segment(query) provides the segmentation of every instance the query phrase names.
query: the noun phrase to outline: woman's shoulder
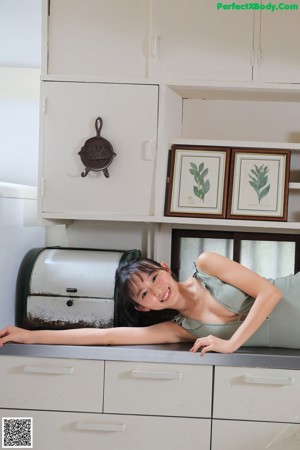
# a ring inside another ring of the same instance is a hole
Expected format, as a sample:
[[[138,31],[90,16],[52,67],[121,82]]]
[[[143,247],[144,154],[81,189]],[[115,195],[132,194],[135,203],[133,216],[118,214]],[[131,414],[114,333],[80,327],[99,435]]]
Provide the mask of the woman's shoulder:
[[[207,252],[202,252],[198,257],[195,263],[196,265],[196,267],[205,272],[206,271],[210,268],[215,259],[216,259],[222,256],[216,253],[212,252],[205,251]]]
[[[199,270],[208,275],[213,276],[219,279],[221,274],[232,266],[236,266],[238,264],[226,257],[220,254],[212,252],[204,252],[199,255],[196,261],[196,266]]]

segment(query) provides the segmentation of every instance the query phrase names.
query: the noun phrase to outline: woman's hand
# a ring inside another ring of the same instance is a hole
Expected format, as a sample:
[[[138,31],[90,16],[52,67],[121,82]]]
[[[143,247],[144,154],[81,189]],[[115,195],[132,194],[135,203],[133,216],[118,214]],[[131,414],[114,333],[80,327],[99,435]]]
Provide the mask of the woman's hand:
[[[196,352],[201,348],[200,356],[201,355],[202,356],[207,352],[211,352],[211,351],[215,352],[224,353],[233,353],[236,349],[237,348],[233,348],[233,346],[229,340],[224,340],[219,338],[212,335],[209,335],[209,336],[198,338],[195,342],[193,346],[190,350],[192,352]]]
[[[2,347],[5,343],[9,342],[20,343],[31,343],[30,338],[32,333],[31,331],[20,328],[13,326],[8,326],[0,331],[0,347]]]

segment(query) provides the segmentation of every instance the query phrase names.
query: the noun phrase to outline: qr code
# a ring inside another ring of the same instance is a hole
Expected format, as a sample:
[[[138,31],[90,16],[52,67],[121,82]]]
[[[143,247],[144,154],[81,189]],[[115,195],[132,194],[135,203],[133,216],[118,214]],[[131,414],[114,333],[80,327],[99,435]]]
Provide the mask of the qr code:
[[[11,448],[33,448],[32,437],[32,424],[32,418],[18,417],[2,417],[2,448],[6,449]]]

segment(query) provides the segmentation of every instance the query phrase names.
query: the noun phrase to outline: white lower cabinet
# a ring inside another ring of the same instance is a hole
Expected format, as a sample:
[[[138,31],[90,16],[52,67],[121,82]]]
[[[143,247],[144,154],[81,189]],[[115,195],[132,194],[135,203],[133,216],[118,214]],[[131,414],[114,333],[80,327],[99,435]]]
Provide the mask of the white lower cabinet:
[[[210,419],[195,419],[141,416],[121,415],[91,414],[37,411],[11,410],[0,410],[3,417],[33,417],[33,448],[39,450],[81,450],[85,449],[92,450],[106,449],[113,450],[181,450],[187,448],[191,450],[210,450]]]
[[[300,373],[296,370],[237,367],[215,367],[214,397],[212,431],[212,450],[261,450],[265,449],[290,450],[300,449],[300,404],[299,400],[300,390]]]
[[[105,362],[105,371],[104,408],[105,413],[121,413],[173,416],[211,418],[212,384],[212,366],[206,366],[175,364],[167,364],[123,362]]]
[[[298,370],[265,369],[238,367],[217,367],[193,364],[155,363],[81,360],[61,358],[37,358],[13,356],[0,356],[0,418],[32,418],[33,430],[33,448],[39,450],[81,450],[86,447],[90,450],[106,449],[113,450],[181,450],[186,448],[190,450],[298,450],[300,446],[300,408],[299,395],[300,375]]]
[[[300,423],[300,372],[296,370],[268,369],[237,367],[216,367],[215,372],[213,418],[224,419],[267,421],[294,423]]]
[[[299,450],[300,446],[300,424],[276,423],[223,420],[213,420],[212,429],[212,450],[262,450],[266,449],[275,450]],[[230,404],[227,408],[230,409]]]
[[[181,450],[185,448],[192,450],[210,450],[211,430],[212,366],[201,366],[173,364],[112,362],[47,358],[31,358],[11,356],[0,356],[0,414],[2,418],[32,418],[33,428],[33,448],[40,450],[81,450],[85,448],[92,450],[106,449],[113,450],[149,450],[155,448],[159,450]]]
[[[9,408],[32,409],[97,412],[102,412],[104,361],[87,361],[72,359],[19,357],[15,356],[0,356],[0,408]]]

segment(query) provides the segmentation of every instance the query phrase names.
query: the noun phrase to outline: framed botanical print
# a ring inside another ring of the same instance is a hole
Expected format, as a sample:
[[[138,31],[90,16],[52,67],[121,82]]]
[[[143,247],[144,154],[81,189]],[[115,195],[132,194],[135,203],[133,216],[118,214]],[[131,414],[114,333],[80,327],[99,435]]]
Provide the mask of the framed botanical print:
[[[228,206],[227,217],[237,219],[270,220],[283,221],[287,221],[289,171],[290,165],[290,150],[276,150],[236,149],[232,149],[230,175]]]
[[[166,188],[165,211],[165,216],[176,216],[197,218],[201,217],[224,218],[226,214],[227,188],[230,149],[224,148],[181,145],[174,144],[170,150]]]

